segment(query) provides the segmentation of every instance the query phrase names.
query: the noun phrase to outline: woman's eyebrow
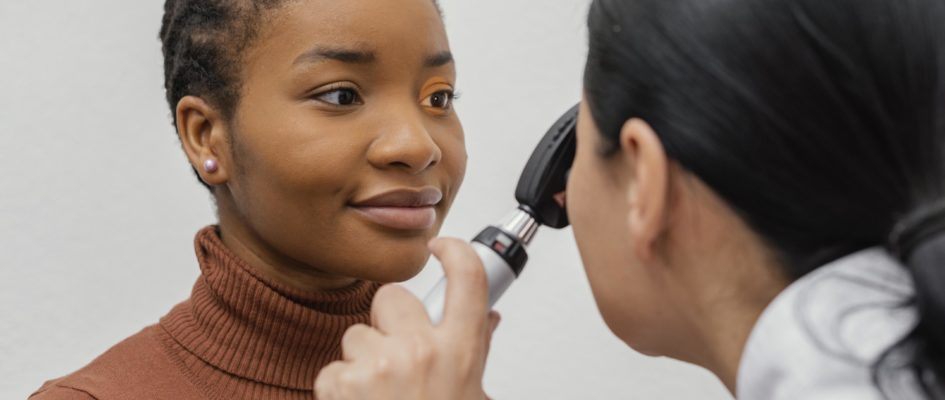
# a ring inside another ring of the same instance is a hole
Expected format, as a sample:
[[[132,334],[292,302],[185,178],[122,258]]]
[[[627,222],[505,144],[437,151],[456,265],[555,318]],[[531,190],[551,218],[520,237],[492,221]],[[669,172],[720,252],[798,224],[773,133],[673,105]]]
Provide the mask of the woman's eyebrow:
[[[454,60],[453,56],[450,51],[442,51],[427,57],[424,62],[424,66],[430,68],[440,67],[449,64],[453,62]]]
[[[329,60],[333,60],[346,63],[359,64],[368,64],[376,61],[377,57],[375,51],[333,47],[323,47],[319,46],[311,49],[303,53],[294,60],[293,65],[297,65],[305,63],[317,63]],[[440,67],[454,62],[453,54],[449,51],[441,51],[424,58],[424,66],[430,68]]]
[[[305,63],[317,63],[329,60],[334,60],[346,63],[359,64],[367,64],[376,61],[376,52],[354,49],[326,47],[316,47],[309,50],[297,57],[293,64],[294,65]]]

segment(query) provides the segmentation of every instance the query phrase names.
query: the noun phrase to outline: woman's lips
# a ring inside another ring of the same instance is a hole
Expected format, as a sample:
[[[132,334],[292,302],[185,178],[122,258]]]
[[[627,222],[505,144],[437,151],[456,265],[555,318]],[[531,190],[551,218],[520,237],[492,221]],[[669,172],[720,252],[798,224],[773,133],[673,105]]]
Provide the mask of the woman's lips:
[[[432,187],[417,189],[396,189],[383,192],[352,203],[351,207],[372,222],[390,228],[401,230],[425,230],[434,226],[437,220],[436,205],[442,201],[443,196],[441,191]]]
[[[437,215],[434,206],[418,207],[363,207],[355,206],[354,209],[369,220],[380,225],[399,230],[423,230],[431,228],[436,223]]]

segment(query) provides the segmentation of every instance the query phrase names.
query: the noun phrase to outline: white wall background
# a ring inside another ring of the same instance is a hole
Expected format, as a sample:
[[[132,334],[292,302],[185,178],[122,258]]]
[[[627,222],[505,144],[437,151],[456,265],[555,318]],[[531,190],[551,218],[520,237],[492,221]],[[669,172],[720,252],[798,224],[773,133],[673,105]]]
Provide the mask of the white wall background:
[[[23,399],[45,380],[74,371],[123,338],[152,323],[188,294],[198,271],[192,249],[192,237],[199,228],[214,221],[208,195],[191,175],[172,129],[163,96],[160,46],[157,38],[163,1],[94,0],[0,0],[0,399]],[[443,233],[467,238],[505,214],[513,205],[512,192],[520,170],[535,143],[555,117],[579,99],[586,36],[584,26],[587,0],[442,0],[465,98],[457,105],[466,127],[470,160],[466,182]],[[497,399],[731,399],[717,380],[706,372],[670,360],[646,358],[629,350],[609,333],[596,309],[569,232],[543,231],[533,247],[531,263],[522,278],[498,305],[505,318],[495,338],[485,385]],[[407,285],[423,292],[438,276],[438,267],[433,266]]]

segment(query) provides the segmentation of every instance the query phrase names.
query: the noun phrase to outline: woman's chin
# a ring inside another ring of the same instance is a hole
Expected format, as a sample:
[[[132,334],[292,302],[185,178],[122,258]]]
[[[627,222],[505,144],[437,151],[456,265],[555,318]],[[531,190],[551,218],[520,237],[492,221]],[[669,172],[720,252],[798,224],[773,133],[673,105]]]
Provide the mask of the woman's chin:
[[[425,247],[420,251],[395,251],[378,254],[373,261],[364,263],[365,269],[360,271],[358,278],[383,283],[389,283],[402,282],[411,279],[421,272],[429,259],[430,255],[429,251]]]
[[[421,264],[420,266],[411,268],[402,266],[387,268],[380,270],[366,271],[366,273],[358,277],[360,279],[382,283],[399,283],[404,282],[414,277],[419,274],[423,267]]]

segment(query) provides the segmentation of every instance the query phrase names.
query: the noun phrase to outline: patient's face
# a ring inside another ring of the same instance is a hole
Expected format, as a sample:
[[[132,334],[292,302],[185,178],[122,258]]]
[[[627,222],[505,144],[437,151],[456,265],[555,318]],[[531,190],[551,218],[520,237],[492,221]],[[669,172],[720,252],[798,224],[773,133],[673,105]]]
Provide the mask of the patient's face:
[[[227,185],[235,210],[257,244],[252,250],[263,258],[308,266],[329,274],[384,282],[404,280],[416,274],[429,257],[426,243],[436,235],[463,179],[467,159],[462,128],[452,106],[455,71],[441,17],[431,0],[306,0],[291,3],[270,18],[245,56],[240,102],[231,123],[232,155],[236,170]]]

